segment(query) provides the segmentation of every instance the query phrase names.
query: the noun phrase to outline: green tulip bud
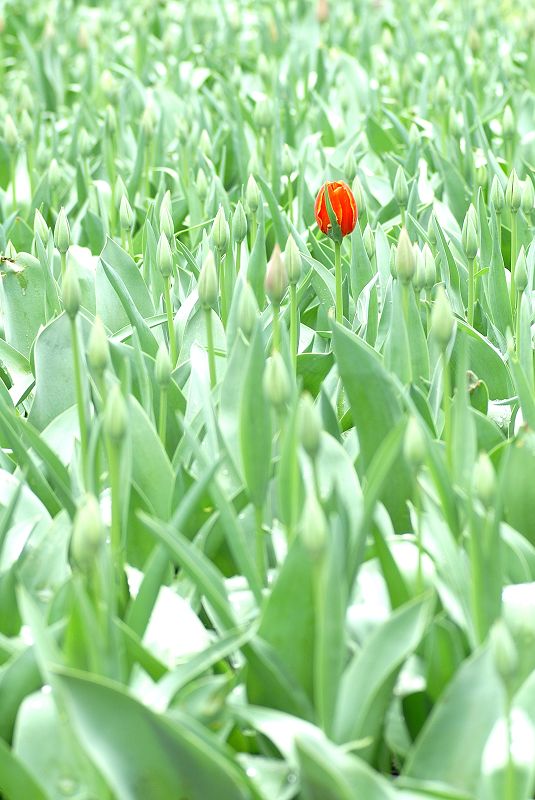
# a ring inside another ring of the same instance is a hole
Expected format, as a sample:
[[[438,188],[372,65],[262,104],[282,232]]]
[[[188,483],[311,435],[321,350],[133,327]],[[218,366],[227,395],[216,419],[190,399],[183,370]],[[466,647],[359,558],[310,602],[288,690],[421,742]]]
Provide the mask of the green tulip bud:
[[[174,225],[170,209],[169,209],[168,205],[162,202],[159,214],[159,225],[160,233],[164,234],[169,241],[174,241]]]
[[[431,333],[441,349],[445,350],[453,334],[455,324],[455,320],[449,299],[448,298],[443,286],[438,286],[436,298],[431,313]]]
[[[531,178],[527,176],[522,189],[521,201],[521,205],[523,213],[528,217],[533,211],[535,197],[533,184]]]
[[[109,344],[104,325],[100,317],[96,316],[90,332],[87,351],[87,357],[90,368],[97,374],[103,373],[107,366],[109,361]]]
[[[135,220],[133,211],[126,194],[123,194],[120,203],[119,215],[121,230],[126,231],[132,231]]]
[[[54,191],[60,184],[62,179],[62,175],[61,170],[57,161],[55,158],[52,158],[49,165],[48,174],[48,178],[50,186]]]
[[[16,150],[19,144],[19,135],[16,126],[12,117],[10,114],[6,114],[4,121],[4,139],[9,150]]]
[[[468,213],[466,214],[462,230],[462,245],[468,259],[471,260],[477,256],[478,244],[477,231],[473,223],[473,217]]]
[[[210,137],[206,129],[203,129],[200,136],[199,143],[199,150],[206,158],[210,157],[212,147]]]
[[[429,242],[433,246],[435,246],[437,242],[435,227],[435,221],[436,219],[433,211],[430,215],[428,224],[427,229],[427,235]]]
[[[247,339],[249,340],[257,324],[259,311],[255,295],[253,290],[248,282],[244,284],[240,297],[238,311],[239,328]]]
[[[13,261],[17,258],[17,252],[11,240],[8,240],[4,253],[6,259]]]
[[[411,146],[419,142],[420,138],[420,130],[416,124],[412,123],[409,130],[409,143]]]
[[[399,207],[403,209],[407,207],[409,192],[406,177],[402,166],[400,165],[397,170],[394,182],[394,197]]]
[[[77,316],[81,302],[81,295],[79,281],[74,268],[69,266],[65,274],[62,284],[62,296],[63,306],[68,316],[72,320]]]
[[[115,109],[112,105],[107,105],[105,112],[105,125],[107,132],[111,135],[115,134],[117,127],[117,117]]]
[[[142,115],[141,120],[141,126],[147,139],[151,139],[154,133],[156,125],[156,113],[154,107],[152,103],[148,103],[145,108]]]
[[[156,382],[160,388],[164,388],[168,386],[171,380],[172,366],[170,357],[166,346],[163,342],[158,349],[155,364],[155,378]]]
[[[272,355],[267,361],[263,379],[263,386],[266,397],[275,408],[280,411],[285,407],[290,398],[291,392],[291,386],[288,371],[282,356],[279,351],[275,350]]]
[[[416,265],[414,253],[411,241],[406,228],[402,228],[400,233],[396,251],[395,264],[397,275],[401,282],[407,284],[412,281],[415,271]]]
[[[263,130],[269,129],[274,123],[274,111],[272,101],[267,97],[262,97],[256,104],[253,116],[255,125],[258,129]]]
[[[172,253],[167,236],[162,232],[158,241],[156,256],[157,265],[163,277],[167,278],[171,275],[173,267],[173,258]]]
[[[73,565],[84,573],[89,573],[94,565],[105,539],[105,534],[97,499],[93,495],[87,494],[78,509],[74,518],[72,535],[70,545],[70,555]]]
[[[273,306],[280,306],[282,300],[287,290],[289,283],[288,276],[279,245],[276,243],[270,260],[267,266],[265,281],[265,291]]]
[[[509,683],[516,673],[518,665],[518,652],[514,641],[507,625],[502,620],[498,620],[493,626],[490,632],[490,644],[494,662],[497,671],[505,684]]]
[[[517,292],[524,292],[528,284],[528,278],[526,258],[523,244],[519,252],[514,271],[514,278],[515,288]]]
[[[515,122],[513,113],[509,104],[504,108],[502,126],[502,131],[504,139],[512,139],[515,134]]]
[[[487,168],[485,164],[481,164],[476,167],[476,181],[478,185],[482,187],[486,186],[488,178],[488,173]]]
[[[316,457],[320,449],[322,428],[321,417],[312,397],[308,392],[304,392],[299,400],[298,415],[298,421],[299,439],[304,449],[312,460]]]
[[[56,247],[60,253],[66,253],[70,246],[70,229],[67,217],[64,208],[62,207],[57,217],[54,230],[54,242]]]
[[[247,184],[245,197],[247,209],[253,214],[257,212],[260,202],[260,195],[257,183],[252,175],[250,175]]]
[[[431,291],[436,283],[436,264],[431,250],[428,244],[426,243],[423,248],[422,254],[424,265],[424,286],[427,291]]]
[[[235,243],[240,244],[245,239],[247,232],[247,218],[241,201],[238,201],[232,219],[232,236]]]
[[[78,134],[78,146],[80,153],[83,157],[87,157],[92,149],[92,142],[90,137],[86,129],[82,128]]]
[[[197,192],[201,201],[204,202],[207,196],[208,192],[208,184],[207,180],[206,175],[202,169],[199,169],[197,173],[196,184]]]
[[[105,407],[103,427],[105,435],[116,444],[120,443],[126,435],[128,424],[128,411],[125,399],[121,390],[120,384],[116,383],[112,388],[108,395]]]
[[[212,230],[212,238],[214,245],[221,253],[225,253],[227,249],[230,234],[228,222],[227,222],[223,208],[220,206],[215,218]]]
[[[22,139],[28,144],[32,140],[34,133],[34,125],[32,119],[29,114],[27,110],[24,109],[21,115],[20,122],[20,128]]]
[[[293,171],[294,165],[294,161],[292,153],[290,147],[286,144],[284,144],[282,156],[282,173],[287,176],[290,177]]]
[[[421,424],[415,417],[411,415],[408,421],[404,439],[404,455],[407,462],[414,471],[418,471],[426,459],[427,449],[426,439]]]
[[[34,223],[33,228],[34,232],[34,236],[38,236],[43,244],[46,244],[48,240],[49,230],[45,220],[42,215],[40,211],[36,208],[34,215]]]
[[[424,256],[417,243],[414,243],[413,248],[416,266],[413,282],[414,289],[419,294],[424,287],[425,283],[425,271]]]
[[[506,202],[513,213],[517,213],[520,207],[521,201],[521,186],[515,169],[513,169],[509,177],[506,189],[505,196]]]
[[[360,180],[357,174],[353,181],[352,186],[352,190],[355,200],[359,216],[363,215],[366,209],[366,203],[364,191]]]
[[[375,239],[372,231],[369,224],[367,224],[363,234],[363,241],[366,252],[370,261],[373,259],[375,252]]]
[[[29,112],[33,110],[35,104],[35,100],[33,95],[27,83],[21,83],[19,88],[18,95],[19,105],[22,111]]]
[[[505,206],[505,194],[501,183],[497,175],[495,175],[492,181],[490,193],[490,198],[496,213],[500,215],[503,211]]]
[[[448,129],[452,136],[459,138],[462,133],[462,126],[459,120],[459,116],[455,108],[451,107],[449,111],[448,118]]]
[[[350,184],[354,180],[357,174],[357,165],[353,149],[349,149],[346,154],[343,165],[343,172],[347,180]]]
[[[389,252],[389,266],[391,277],[396,280],[398,277],[396,265],[396,248],[392,247]]]
[[[439,106],[444,106],[448,102],[448,98],[449,94],[447,85],[444,76],[440,75],[437,82],[435,90],[435,97],[436,101]]]
[[[489,508],[494,502],[496,494],[496,474],[491,460],[486,452],[481,452],[474,466],[473,481],[474,493],[485,507]]]
[[[302,258],[301,253],[292,235],[289,234],[284,253],[284,259],[289,283],[293,285],[297,284],[301,275],[302,265]]]
[[[101,90],[108,100],[112,100],[117,90],[117,82],[113,75],[109,69],[104,69],[100,75],[99,84]]]
[[[306,495],[302,515],[299,526],[301,539],[312,560],[317,560],[321,559],[325,552],[328,540],[328,524],[326,516],[314,490],[310,489]]]
[[[202,266],[199,277],[198,286],[198,296],[201,307],[205,309],[213,308],[217,303],[219,291],[217,274],[214,257],[211,249],[207,254]]]

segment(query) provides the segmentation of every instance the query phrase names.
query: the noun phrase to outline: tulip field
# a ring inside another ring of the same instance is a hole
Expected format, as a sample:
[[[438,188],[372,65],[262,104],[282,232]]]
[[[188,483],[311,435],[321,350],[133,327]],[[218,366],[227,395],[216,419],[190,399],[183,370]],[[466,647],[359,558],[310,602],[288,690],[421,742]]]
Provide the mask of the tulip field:
[[[535,259],[535,8],[530,0],[197,0],[4,0],[0,13],[0,800],[528,800],[535,797],[535,375],[533,335]]]

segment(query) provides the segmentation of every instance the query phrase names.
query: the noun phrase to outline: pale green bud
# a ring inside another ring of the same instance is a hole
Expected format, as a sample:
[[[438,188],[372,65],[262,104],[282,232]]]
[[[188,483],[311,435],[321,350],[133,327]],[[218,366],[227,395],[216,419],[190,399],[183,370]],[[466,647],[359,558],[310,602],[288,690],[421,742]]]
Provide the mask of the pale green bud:
[[[171,275],[173,267],[173,258],[171,248],[167,236],[162,232],[158,241],[156,256],[157,265],[163,277],[167,278]]]
[[[112,388],[108,395],[104,412],[104,421],[103,426],[105,435],[113,442],[117,444],[122,441],[127,431],[128,423],[128,411],[125,399],[121,390],[120,384],[116,383]]]
[[[347,180],[350,184],[355,178],[357,173],[357,165],[353,149],[349,149],[346,154],[343,165],[343,172]]]
[[[155,376],[156,382],[160,388],[164,388],[168,386],[171,380],[172,366],[170,357],[166,346],[163,342],[158,349],[155,364]]]
[[[289,283],[293,285],[297,284],[301,275],[302,265],[302,258],[301,253],[292,235],[289,234],[284,253],[284,259]]]
[[[39,236],[43,244],[46,244],[48,240],[49,230],[45,220],[42,215],[40,211],[36,208],[34,215],[34,223],[33,228],[34,232],[34,236]]]
[[[403,209],[407,207],[409,192],[405,173],[401,165],[400,165],[397,170],[394,182],[394,197],[399,207]]]
[[[123,231],[130,231],[133,229],[135,220],[133,211],[126,194],[123,194],[120,203],[119,215],[120,219],[120,226]]]
[[[415,123],[412,123],[409,130],[409,145],[413,145],[420,141],[420,131],[418,127]]]
[[[199,277],[198,286],[198,295],[200,304],[202,308],[207,309],[216,305],[219,293],[218,280],[214,257],[211,249],[207,254],[202,266]]]
[[[476,181],[478,185],[482,187],[486,186],[488,178],[488,173],[486,164],[480,164],[476,169]]]
[[[485,507],[489,507],[494,503],[496,494],[496,474],[492,462],[487,453],[483,451],[479,455],[474,467],[473,480],[473,485],[475,494]]]
[[[67,217],[64,209],[62,206],[56,220],[54,231],[54,242],[56,247],[60,253],[65,253],[68,251],[70,244],[70,229]]]
[[[312,460],[315,458],[320,448],[322,427],[321,417],[312,397],[308,392],[304,392],[299,400],[298,417],[298,421],[299,439],[304,449]]]
[[[162,202],[159,214],[159,224],[160,232],[164,234],[170,242],[174,239],[174,224],[169,206],[167,203]]]
[[[6,259],[12,261],[16,259],[17,253],[17,252],[11,240],[9,240],[6,246],[4,254]]]
[[[220,206],[214,221],[212,231],[212,239],[215,247],[222,253],[226,253],[230,235],[229,226],[222,206]]]
[[[288,177],[292,174],[294,166],[294,161],[292,153],[290,147],[286,144],[284,144],[282,156],[282,173]]]
[[[112,105],[107,105],[105,112],[105,125],[108,133],[113,135],[117,129],[117,117],[115,109]]]
[[[352,187],[352,191],[355,199],[357,210],[360,217],[366,211],[366,203],[364,191],[360,180],[357,174],[353,180]]]
[[[232,219],[232,236],[235,243],[240,244],[245,238],[247,234],[247,218],[241,201],[238,201]]]
[[[413,248],[415,257],[416,267],[413,282],[415,290],[418,294],[424,288],[425,282],[425,271],[424,256],[417,243],[414,243]]]
[[[107,366],[109,361],[109,344],[104,325],[100,317],[96,316],[90,332],[87,351],[87,357],[90,368],[96,373],[103,373]]]
[[[446,82],[444,76],[440,75],[437,82],[435,90],[435,97],[436,101],[439,106],[443,106],[447,103],[448,99],[448,90]]]
[[[288,371],[282,356],[279,351],[275,350],[270,358],[268,358],[263,378],[263,386],[265,394],[270,403],[278,410],[282,410],[289,400],[291,393],[291,386]]]
[[[70,556],[74,565],[84,573],[89,573],[94,565],[105,539],[105,534],[102,522],[98,501],[93,495],[87,494],[78,509],[74,519],[70,547]]]
[[[245,283],[241,292],[238,310],[239,327],[248,340],[251,336],[257,323],[259,310],[254,292],[249,283]]]
[[[78,147],[80,152],[83,157],[87,157],[92,149],[92,142],[90,137],[86,129],[82,128],[79,132],[78,137]]]
[[[418,471],[424,462],[427,454],[427,448],[426,439],[421,424],[415,417],[411,415],[408,421],[404,439],[404,455],[407,462],[414,471]]]
[[[284,262],[279,245],[276,243],[273,249],[272,255],[267,267],[265,279],[265,291],[271,302],[275,306],[280,306],[282,300],[287,290],[289,283],[287,271]]]
[[[34,108],[35,104],[35,100],[33,95],[27,83],[25,82],[20,85],[18,95],[19,101],[19,105],[21,110],[29,112]]]
[[[272,101],[267,97],[262,97],[257,102],[254,111],[254,115],[253,115],[255,126],[261,130],[271,128],[274,122],[274,111]]]
[[[321,559],[325,552],[328,540],[328,525],[326,517],[322,507],[316,495],[315,491],[311,487],[306,495],[302,515],[299,526],[301,539],[311,558],[315,560]]]
[[[504,139],[510,139],[514,137],[515,133],[515,122],[513,113],[510,105],[507,105],[504,110],[503,114],[502,129]]]
[[[527,216],[533,212],[535,197],[533,184],[530,176],[527,176],[522,189],[521,205],[523,213]]]
[[[435,215],[433,211],[430,215],[427,230],[427,236],[429,241],[431,245],[435,246],[437,241],[436,233],[435,228]]]
[[[477,230],[473,223],[473,219],[471,215],[467,213],[463,224],[462,233],[462,245],[468,259],[471,260],[475,258],[478,250],[478,243]]]
[[[14,121],[11,115],[7,114],[4,120],[4,139],[9,150],[14,150],[18,147],[19,143],[19,135]]]
[[[207,158],[209,158],[211,153],[211,140],[209,135],[206,129],[203,129],[200,136],[199,143],[199,149],[202,154]]]
[[[517,292],[524,292],[528,284],[528,278],[526,258],[523,244],[519,252],[514,271],[514,278],[515,288]]]
[[[396,253],[395,262],[396,272],[398,277],[402,283],[410,283],[413,278],[416,266],[413,247],[408,233],[406,228],[402,228],[399,237]]]
[[[506,189],[505,196],[506,202],[513,213],[517,213],[520,207],[521,201],[521,186],[515,169],[513,169],[509,177]]]
[[[505,194],[501,183],[497,175],[495,175],[492,181],[490,193],[490,198],[496,213],[499,214],[503,212],[505,205]]]
[[[148,103],[145,108],[142,115],[141,121],[141,125],[147,139],[151,139],[155,131],[156,123],[156,113],[154,107],[152,103]]]
[[[250,175],[247,184],[245,197],[247,209],[253,214],[257,212],[260,202],[260,195],[258,187],[253,175]]]
[[[208,184],[206,176],[203,170],[199,169],[197,174],[196,181],[196,186],[199,197],[203,203],[206,198],[208,193]]]
[[[509,683],[516,673],[518,665],[518,652],[515,643],[509,630],[506,624],[500,618],[493,626],[490,632],[490,644],[494,662],[497,671],[505,684]]]
[[[78,313],[81,301],[81,295],[79,281],[74,268],[70,265],[66,271],[61,287],[63,306],[70,319],[74,319]]]
[[[29,114],[27,110],[24,109],[21,115],[20,122],[20,130],[22,138],[27,144],[32,140],[34,133],[34,125],[32,119]]]
[[[445,350],[453,334],[455,324],[455,320],[449,299],[448,298],[443,286],[438,286],[436,298],[431,313],[431,332],[433,337],[437,342],[441,349]]]
[[[432,290],[436,282],[436,264],[431,250],[428,244],[426,243],[423,248],[422,254],[424,263],[424,285],[427,291]]]
[[[373,259],[375,252],[375,239],[372,231],[369,224],[367,224],[363,234],[363,241],[366,252],[370,261]]]

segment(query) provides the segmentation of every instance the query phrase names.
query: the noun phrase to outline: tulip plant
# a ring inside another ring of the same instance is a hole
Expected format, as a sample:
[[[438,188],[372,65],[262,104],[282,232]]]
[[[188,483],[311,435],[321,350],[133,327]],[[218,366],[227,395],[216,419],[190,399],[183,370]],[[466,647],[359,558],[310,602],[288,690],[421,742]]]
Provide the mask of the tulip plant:
[[[0,797],[8,800],[529,800],[535,796],[535,528],[534,203],[535,13],[530,0],[348,2],[262,0],[233,2],[6,0],[0,6],[0,661]]]

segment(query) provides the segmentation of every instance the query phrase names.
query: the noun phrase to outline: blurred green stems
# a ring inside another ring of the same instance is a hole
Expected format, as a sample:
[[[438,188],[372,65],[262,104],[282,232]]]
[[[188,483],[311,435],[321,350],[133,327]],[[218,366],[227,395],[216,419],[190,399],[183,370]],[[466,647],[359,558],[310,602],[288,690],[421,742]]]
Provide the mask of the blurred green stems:
[[[122,532],[121,534],[120,468],[121,443],[108,438],[107,445],[109,480],[111,499],[111,543],[113,562],[119,577],[122,570]]]
[[[17,200],[16,177],[16,171],[17,167],[18,155],[16,148],[12,158],[11,168],[12,186],[12,204],[14,209],[17,205]]]
[[[469,258],[468,261],[468,324],[473,327],[474,315],[475,281],[474,266],[475,262],[475,258]]]
[[[517,290],[516,295],[516,307],[515,330],[515,348],[517,357],[520,357],[520,346],[521,324],[521,313],[522,291]]]
[[[476,645],[480,645],[486,637],[484,605],[485,589],[482,578],[482,574],[483,562],[481,544],[482,541],[488,533],[485,529],[488,522],[487,517],[485,517],[482,531],[481,521],[472,508],[470,515],[469,543],[468,541],[471,570],[471,579],[470,584],[471,588],[472,608],[474,631]]]
[[[256,212],[251,212],[250,233],[250,251],[252,251],[256,240],[257,230],[257,219]]]
[[[404,206],[400,206],[401,225],[402,229],[406,224],[406,210]]]
[[[273,304],[272,307],[273,311],[272,330],[272,351],[280,350],[280,306],[277,304]]]
[[[235,262],[235,275],[239,275],[241,267],[241,249],[242,243],[237,241],[236,245]]]
[[[218,276],[220,289],[221,303],[221,316],[224,326],[228,317],[228,302],[225,269],[225,263],[226,259],[225,256],[217,246],[214,246],[215,260]]]
[[[499,251],[501,255],[502,241],[502,213],[497,211],[496,212],[496,218],[498,234],[498,239]]]
[[[167,399],[168,391],[167,386],[161,386],[160,389],[159,416],[159,437],[165,448],[166,439],[167,419]]]
[[[34,182],[33,175],[34,167],[33,146],[33,142],[28,142],[26,149],[26,163],[29,181],[30,189],[30,194],[33,199],[34,193]]]
[[[292,177],[288,176],[288,217],[291,223],[293,221],[293,188],[291,178]]]
[[[86,479],[87,455],[88,438],[86,408],[82,381],[81,366],[81,355],[77,324],[77,318],[76,316],[71,319],[71,337],[73,357],[74,376],[77,407],[80,433],[82,473],[85,481]]]
[[[217,378],[216,373],[215,355],[213,333],[212,311],[211,307],[204,308],[205,316],[207,347],[210,381],[210,385],[212,389],[215,387]]]
[[[409,332],[410,328],[409,319],[409,314],[410,294],[412,286],[411,282],[401,282],[402,295],[402,299],[403,315],[407,332]],[[412,382],[413,377],[412,372],[412,361],[413,360],[409,359],[410,382]],[[410,336],[409,338],[409,348],[410,346]]]
[[[297,287],[295,283],[291,283],[289,288],[290,294],[290,346],[293,369],[296,374],[297,369],[298,336],[298,319],[297,296]]]
[[[335,318],[337,323],[342,324],[343,320],[343,304],[342,281],[341,256],[341,242],[335,241],[334,245],[335,253],[335,274],[336,296]]]
[[[256,545],[256,551],[257,567],[261,585],[265,587],[266,581],[266,562],[265,539],[263,527],[263,510],[261,506],[255,506]]]
[[[514,274],[517,257],[518,256],[517,249],[517,236],[518,232],[517,228],[518,220],[517,213],[511,211],[511,257],[510,264],[511,268],[510,275],[510,296],[511,310],[514,317],[516,306],[516,296]]]
[[[164,302],[166,311],[167,319],[169,342],[169,349],[171,362],[173,369],[176,365],[177,357],[176,340],[174,328],[173,308],[172,306],[170,290],[170,275],[164,278]]]
[[[67,254],[66,252],[62,252],[60,253],[61,263],[61,273],[62,279],[65,277],[67,261]]]
[[[451,450],[452,445],[451,438],[451,382],[448,357],[445,348],[442,353],[443,383],[443,407],[444,419],[443,438],[445,443],[448,462],[451,466],[452,455]]]

